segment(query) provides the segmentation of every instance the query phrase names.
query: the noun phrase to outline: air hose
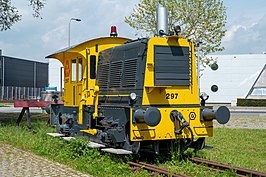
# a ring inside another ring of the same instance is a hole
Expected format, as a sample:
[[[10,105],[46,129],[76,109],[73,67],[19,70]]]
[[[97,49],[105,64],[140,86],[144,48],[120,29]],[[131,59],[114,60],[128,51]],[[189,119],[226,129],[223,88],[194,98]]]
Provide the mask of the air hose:
[[[194,140],[194,135],[192,130],[189,125],[188,127],[186,127],[189,131],[191,135],[191,140],[185,147],[186,150],[193,142]]]
[[[191,135],[191,138],[189,143],[185,145],[185,149],[186,149],[193,143],[194,139],[194,135],[192,130],[188,123],[182,114],[182,113],[179,112],[175,110],[171,112],[170,115],[171,120],[175,122],[176,121],[178,121],[181,125],[180,129],[177,129],[177,127],[175,127],[175,133],[180,135],[181,134],[182,134],[184,128],[187,128]]]

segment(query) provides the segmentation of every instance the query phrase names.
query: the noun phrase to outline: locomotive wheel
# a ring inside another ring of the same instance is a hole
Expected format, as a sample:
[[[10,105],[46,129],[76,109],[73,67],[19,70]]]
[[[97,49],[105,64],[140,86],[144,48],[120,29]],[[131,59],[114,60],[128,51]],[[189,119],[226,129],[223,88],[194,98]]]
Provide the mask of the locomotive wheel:
[[[132,151],[134,154],[138,154],[138,153],[140,149],[140,142],[136,142],[132,143]]]
[[[63,122],[61,115],[62,117],[62,113],[61,112],[59,113],[57,119],[58,117],[58,124],[56,126],[56,131],[57,133],[64,134],[61,130],[61,126]]]
[[[73,121],[70,122],[70,120],[66,120],[66,121],[62,118],[62,114],[60,113],[59,112],[58,119],[58,124],[56,125],[56,129],[57,133],[64,134],[65,136],[69,136],[72,135],[73,132],[70,131],[70,129],[69,125],[72,125],[73,123]]]
[[[56,132],[62,134],[61,130],[60,129],[60,124],[58,125],[56,125]]]
[[[127,123],[125,131],[126,135],[126,139],[125,144],[126,142],[126,147],[127,147],[132,150],[133,154],[138,154],[138,153],[140,149],[140,142],[136,142],[130,141],[130,132],[129,123]]]
[[[195,152],[199,150],[201,150],[205,148],[205,138],[198,138],[194,143],[193,141],[192,147],[193,147]]]

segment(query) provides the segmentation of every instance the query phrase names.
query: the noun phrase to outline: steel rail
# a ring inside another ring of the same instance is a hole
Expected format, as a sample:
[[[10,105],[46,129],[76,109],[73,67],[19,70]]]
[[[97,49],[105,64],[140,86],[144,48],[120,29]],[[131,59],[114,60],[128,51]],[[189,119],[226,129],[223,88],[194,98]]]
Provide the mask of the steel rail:
[[[134,163],[136,162],[128,162],[129,165],[135,167],[136,167],[157,173],[161,175],[167,176],[178,177],[188,177],[187,175],[179,174],[171,174],[169,170],[153,165],[144,163],[142,162]]]
[[[235,171],[238,176],[252,176],[257,177],[255,176],[262,177],[266,177],[266,173],[253,170],[240,167],[234,166],[229,164],[225,164],[218,162],[213,161],[201,158],[195,157],[190,158],[190,160],[195,163],[200,164],[201,164],[209,166],[208,167],[213,169],[217,171],[224,170],[231,170]]]

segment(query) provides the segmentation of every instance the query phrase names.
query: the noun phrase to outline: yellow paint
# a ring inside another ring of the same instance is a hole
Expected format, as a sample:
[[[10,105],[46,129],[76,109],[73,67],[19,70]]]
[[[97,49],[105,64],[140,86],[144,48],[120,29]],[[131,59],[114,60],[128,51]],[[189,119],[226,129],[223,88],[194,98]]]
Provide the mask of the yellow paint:
[[[100,51],[123,44],[130,39],[118,37],[102,37],[104,38],[99,38],[87,41],[71,48],[62,51],[48,56],[45,58],[54,58],[58,60],[63,64],[64,68],[64,73],[66,77],[64,79],[64,94],[62,97],[64,102],[64,106],[78,107],[79,112],[78,121],[79,124],[82,124],[82,117],[83,105],[92,105],[96,106],[96,111],[94,117],[98,115],[97,109],[98,103],[98,94],[99,88],[96,84],[96,79],[91,79],[86,77],[86,72],[87,66],[88,68],[88,75],[90,75],[90,56],[95,54],[96,58],[96,68],[97,70],[98,57]],[[76,62],[75,68],[72,68],[72,61]],[[78,63],[79,63],[80,59],[83,62],[80,68]],[[76,71],[75,75],[71,76],[73,71]],[[86,88],[86,83],[88,79],[88,88]],[[88,57],[88,66],[86,64],[86,60]],[[96,45],[98,45],[98,51],[96,51]],[[73,82],[73,76],[77,78]],[[80,77],[79,73],[81,74],[81,79]]]
[[[94,102],[95,109],[93,114],[93,118],[96,118],[98,115],[98,97],[99,99],[98,95],[99,91],[99,86],[95,86],[94,91],[94,99],[95,97]]]
[[[80,130],[80,132],[89,133],[87,134],[96,135],[97,133],[97,129],[89,129],[85,130]]]
[[[191,56],[191,82],[190,86],[155,86],[154,81],[154,45],[171,46],[180,46],[189,47],[193,52],[194,50],[193,44],[189,42],[185,39],[174,37],[162,38],[154,37],[149,40],[148,45],[147,58],[147,62],[145,71],[144,92],[142,101],[143,105],[158,104],[199,104],[198,81],[197,82],[196,67],[194,52]],[[177,93],[178,95],[177,99],[166,99],[166,93]]]
[[[187,41],[187,39],[179,38],[181,37],[173,37],[161,38],[157,37],[151,38],[148,43],[147,59],[145,73],[143,93],[142,102],[143,106],[149,107],[149,105],[170,105],[166,108],[162,108],[158,107],[160,111],[161,115],[161,121],[156,127],[151,127],[144,123],[139,123],[133,124],[131,119],[131,125],[130,123],[131,132],[130,137],[131,141],[156,140],[170,139],[183,138],[190,138],[191,136],[190,132],[185,128],[182,135],[176,135],[174,131],[175,127],[175,123],[170,119],[170,111],[176,110],[182,113],[185,118],[189,123],[192,130],[195,138],[212,136],[213,132],[212,126],[212,122],[204,123],[200,122],[200,110],[199,106],[192,107],[190,106],[186,107],[186,105],[198,105],[200,104],[198,88],[198,84],[196,72],[196,65],[195,56],[194,52],[190,52],[190,76],[191,84],[188,86],[155,86],[154,81],[154,45],[169,46],[178,46],[189,47],[190,51],[194,51],[194,47],[192,43]],[[171,94],[178,95],[176,99],[166,99],[166,94]],[[196,117],[194,120],[190,120],[189,115],[192,111]],[[180,105],[185,108],[181,108],[174,105]],[[200,128],[192,128],[195,126]]]
[[[159,124],[157,126],[153,127],[147,125],[147,124],[143,123],[139,123],[131,124],[131,128],[132,132],[131,131],[130,137],[131,141],[155,140],[172,139],[176,139],[177,137],[184,138],[191,138],[191,135],[189,131],[185,128],[182,135],[178,136],[174,133],[175,127],[175,122],[173,122],[170,118],[170,112],[174,110],[176,110],[182,113],[185,118],[189,123],[194,135],[194,138],[205,137],[213,136],[212,135],[212,122],[207,123],[209,124],[204,124],[199,121],[199,117],[194,118],[196,119],[194,120],[190,120],[188,115],[192,112],[196,112],[196,116],[200,116],[200,108],[179,108],[175,107],[177,108],[159,108],[159,110],[161,114],[161,120]],[[197,127],[200,126],[200,128],[192,128],[195,126]],[[132,119],[131,117],[131,121],[132,123]]]

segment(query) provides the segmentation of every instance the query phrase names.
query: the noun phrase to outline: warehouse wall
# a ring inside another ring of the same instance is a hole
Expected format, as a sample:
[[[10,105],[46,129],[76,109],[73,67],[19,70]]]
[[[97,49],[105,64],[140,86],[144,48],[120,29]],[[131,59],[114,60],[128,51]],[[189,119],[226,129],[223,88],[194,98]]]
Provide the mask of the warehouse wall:
[[[0,69],[1,75],[1,85],[4,86],[28,87],[32,87],[41,88],[47,86],[48,86],[48,63],[44,63],[15,58],[13,57],[4,56],[0,56],[0,60],[1,65]]]
[[[46,86],[48,86],[49,82],[48,76],[49,64],[47,63],[36,63],[36,87],[38,88],[42,88]]]
[[[200,80],[200,91],[204,92],[210,96],[207,102],[214,103],[230,103],[235,102],[237,98],[244,98],[246,97],[263,68],[266,63],[266,54],[247,54],[243,55],[213,55],[209,56],[216,60],[217,60],[218,68],[215,72],[208,67],[201,73],[203,74]],[[212,92],[211,90],[212,85],[218,85],[218,92]]]

